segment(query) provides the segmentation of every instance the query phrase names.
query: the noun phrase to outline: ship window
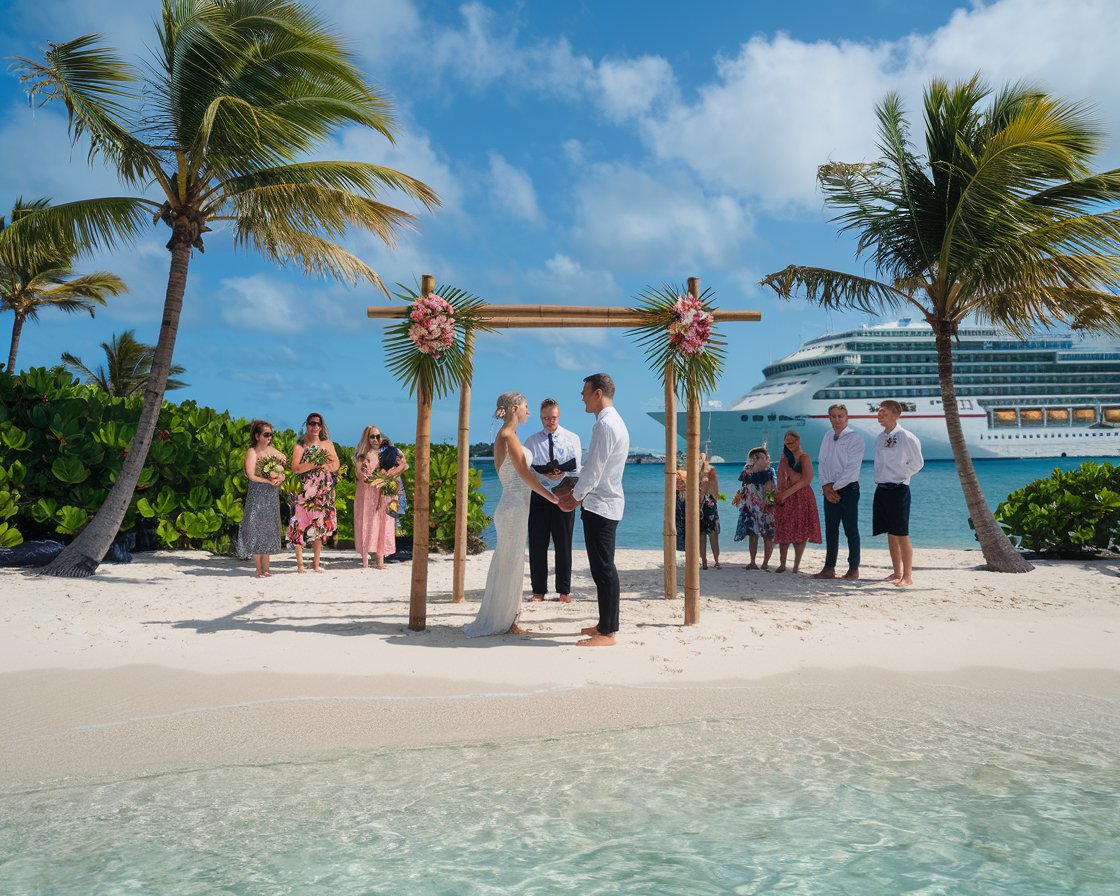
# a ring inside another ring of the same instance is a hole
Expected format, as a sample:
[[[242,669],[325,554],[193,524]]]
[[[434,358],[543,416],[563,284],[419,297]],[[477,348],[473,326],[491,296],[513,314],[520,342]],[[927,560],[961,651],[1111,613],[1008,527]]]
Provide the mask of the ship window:
[[[756,422],[761,422],[764,420],[764,416],[759,414],[760,415],[754,415],[752,419]]]

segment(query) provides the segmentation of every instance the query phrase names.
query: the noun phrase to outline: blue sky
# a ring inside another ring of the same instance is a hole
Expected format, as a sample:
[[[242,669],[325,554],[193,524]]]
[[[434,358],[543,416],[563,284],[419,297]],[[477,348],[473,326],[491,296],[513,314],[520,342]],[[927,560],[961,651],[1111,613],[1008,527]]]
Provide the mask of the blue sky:
[[[374,134],[341,132],[321,156],[364,159],[398,168],[433,185],[445,203],[390,249],[364,236],[347,243],[389,282],[414,283],[423,271],[495,303],[630,305],[641,289],[698,275],[721,307],[762,311],[762,323],[725,325],[730,354],[718,398],[729,403],[760,380],[760,366],[793,350],[805,338],[862,320],[776,300],[756,286],[761,276],[795,262],[858,270],[849,239],[838,237],[815,187],[815,166],[828,160],[855,161],[875,156],[873,105],[893,89],[916,111],[923,85],[933,76],[959,79],[979,70],[994,84],[1021,79],[1092,106],[1108,134],[1120,133],[1120,86],[1113,63],[1120,8],[1113,0],[1011,0],[973,4],[923,0],[853,0],[847,3],[624,0],[457,3],[416,0],[324,0],[319,10],[345,34],[370,78],[393,99],[400,128],[395,146]],[[190,387],[168,395],[295,427],[311,409],[323,413],[335,438],[350,445],[370,421],[401,442],[414,439],[414,402],[383,369],[383,323],[366,320],[365,307],[386,302],[377,292],[310,279],[234,249],[220,230],[193,260],[176,355]],[[494,396],[510,388],[526,392],[533,406],[547,395],[560,400],[564,423],[587,436],[591,422],[577,399],[584,374],[612,372],[635,447],[663,447],[663,430],[644,413],[660,407],[660,386],[622,330],[518,330],[482,337],[478,345],[471,441],[488,440]],[[13,76],[0,80],[0,202],[6,213],[18,195],[62,200],[121,192],[110,172],[87,167],[85,149],[70,147],[61,108],[30,110]],[[64,350],[99,363],[99,342],[128,327],[146,342],[156,340],[168,264],[164,229],[136,246],[80,265],[118,272],[131,288],[91,319],[48,312],[24,328],[19,366],[55,364]],[[47,43],[98,30],[135,60],[152,44],[157,4],[148,0],[22,0],[0,3],[2,55],[35,55]],[[434,408],[433,439],[453,441],[458,399],[450,397]],[[1120,166],[1112,139],[1099,167]],[[11,316],[0,327],[6,354]]]

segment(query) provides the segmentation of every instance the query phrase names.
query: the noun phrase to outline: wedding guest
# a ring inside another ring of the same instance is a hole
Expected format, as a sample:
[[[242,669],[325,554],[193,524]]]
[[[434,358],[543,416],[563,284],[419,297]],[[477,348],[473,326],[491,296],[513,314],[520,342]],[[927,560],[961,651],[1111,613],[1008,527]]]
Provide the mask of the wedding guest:
[[[575,517],[574,510],[566,511],[534,491],[531,496],[528,525],[530,578],[532,590],[531,601],[543,601],[547,593],[549,542],[554,546],[554,581],[557,599],[562,602],[571,602],[572,543]],[[582,456],[581,441],[578,435],[560,426],[560,407],[554,399],[546,398],[540,405],[541,430],[525,438],[524,446],[531,454],[530,464],[542,486],[550,492],[569,474],[578,473]]]
[[[676,531],[676,547],[678,551],[686,551],[686,528],[687,524],[686,507],[687,479],[685,471],[677,470],[675,475],[676,493],[675,513]]]
[[[742,484],[736,498],[739,508],[739,516],[734,539],[738,541],[749,538],[750,563],[744,569],[751,570],[759,569],[756,559],[759,538],[763,538],[764,552],[761,570],[768,570],[774,546],[775,528],[775,475],[769,454],[764,445],[750,449],[748,460],[738,478]]]
[[[848,547],[847,568],[844,579],[858,579],[860,562],[860,537],[858,529],[858,514],[860,493],[859,477],[865,451],[864,438],[848,426],[848,413],[844,404],[833,404],[828,410],[832,430],[824,435],[818,456],[818,472],[822,482],[822,493],[825,501],[824,506],[826,555],[823,569],[813,577],[823,579],[835,578],[839,544],[839,530],[842,523]]]
[[[788,548],[792,545],[794,549],[793,573],[799,572],[800,564],[806,545],[810,541],[816,544],[821,542],[819,519],[815,497],[810,484],[813,478],[813,467],[808,454],[801,449],[800,437],[796,431],[788,430],[784,438],[783,455],[778,467],[775,515],[775,538],[779,546],[779,565],[775,572],[786,572]]]
[[[701,564],[701,569],[707,569],[707,542],[711,544],[714,565],[717,569],[721,568],[719,560],[719,541],[720,525],[718,505],[719,486],[717,472],[710,462],[706,453],[700,453],[699,485],[700,505],[699,521]]]
[[[581,395],[586,411],[595,415],[596,420],[580,478],[573,493],[561,497],[561,506],[569,510],[580,504],[585,543],[591,573],[596,585],[600,620],[596,625],[581,629],[587,638],[577,642],[577,646],[611,646],[615,644],[619,623],[620,584],[615,562],[615,547],[617,527],[623,515],[625,503],[622,480],[629,448],[629,433],[614,404],[615,383],[607,373],[597,373],[585,378]]]
[[[902,405],[894,400],[885,400],[878,407],[877,418],[883,430],[876,439],[874,450],[874,479],[876,487],[873,503],[873,535],[887,534],[893,572],[884,579],[900,587],[907,587],[913,584],[912,574],[913,550],[909,534],[909,522],[911,502],[910,485],[911,477],[923,468],[924,460],[919,439],[897,423],[902,414]]]
[[[306,419],[304,430],[294,447],[291,468],[301,479],[300,490],[295,496],[288,532],[288,539],[295,547],[298,573],[304,573],[303,550],[305,544],[311,543],[313,547],[312,570],[317,572],[321,571],[320,563],[323,540],[337,532],[337,512],[335,504],[335,487],[340,464],[337,453],[321,414],[311,412]]]
[[[279,487],[284,478],[285,456],[272,445],[274,427],[266,420],[253,420],[250,429],[250,445],[246,452],[243,465],[248,484],[244,504],[243,516],[238,532],[235,553],[241,559],[253,558],[256,577],[270,577],[270,554],[281,552],[281,521],[279,503]]]
[[[396,552],[395,534],[397,521],[389,512],[391,501],[397,498],[399,491],[399,477],[409,468],[404,456],[374,425],[369,425],[363,431],[356,448],[354,457],[356,476],[354,507],[355,548],[361,560],[361,568],[369,568],[369,554],[376,555],[376,569],[383,569],[386,558]]]

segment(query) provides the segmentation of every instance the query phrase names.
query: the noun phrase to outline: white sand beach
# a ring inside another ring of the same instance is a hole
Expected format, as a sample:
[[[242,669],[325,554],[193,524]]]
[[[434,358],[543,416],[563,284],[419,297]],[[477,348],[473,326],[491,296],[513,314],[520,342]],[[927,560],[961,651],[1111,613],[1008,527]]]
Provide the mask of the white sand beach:
[[[724,569],[703,571],[701,623],[683,627],[683,599],[663,599],[660,551],[621,550],[617,557],[623,585],[622,630],[616,648],[577,649],[578,630],[596,620],[594,590],[584,558],[577,552],[572,603],[526,603],[520,620],[530,634],[468,640],[458,630],[478,609],[489,554],[469,559],[466,602],[450,602],[452,564],[449,556],[432,556],[426,632],[407,629],[411,564],[362,571],[349,552],[325,552],[323,573],[296,575],[292,558],[274,557],[272,579],[254,579],[250,565],[197,552],[138,555],[132,565],[103,565],[92,580],[58,580],[14,570],[0,570],[0,777],[5,785],[151,771],[211,763],[326,756],[357,749],[516,738],[737,714],[784,701],[852,703],[943,688],[980,689],[989,694],[1074,693],[1095,698],[1115,714],[1120,695],[1120,562],[1040,562],[1028,576],[983,572],[980,552],[917,549],[914,588],[901,589],[877,580],[890,569],[885,550],[868,549],[859,583],[743,570],[744,553],[724,552]],[[810,573],[821,566],[821,550],[809,550],[803,568]]]

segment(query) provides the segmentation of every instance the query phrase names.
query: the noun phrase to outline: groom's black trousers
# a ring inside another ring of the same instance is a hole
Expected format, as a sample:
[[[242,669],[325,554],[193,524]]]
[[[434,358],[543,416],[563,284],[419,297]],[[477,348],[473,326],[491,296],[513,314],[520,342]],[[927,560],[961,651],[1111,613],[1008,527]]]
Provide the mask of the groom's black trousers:
[[[597,627],[600,634],[607,635],[615,634],[619,628],[620,583],[614,560],[616,536],[618,521],[608,519],[583,508],[581,512],[585,543],[592,577],[596,585],[599,610],[599,621]]]
[[[571,593],[572,546],[575,515],[575,510],[566,512],[534,491],[531,495],[528,523],[528,539],[531,586],[533,594],[545,595],[547,591],[548,567],[548,548],[551,540],[555,550],[555,589],[557,594],[566,595]]]

